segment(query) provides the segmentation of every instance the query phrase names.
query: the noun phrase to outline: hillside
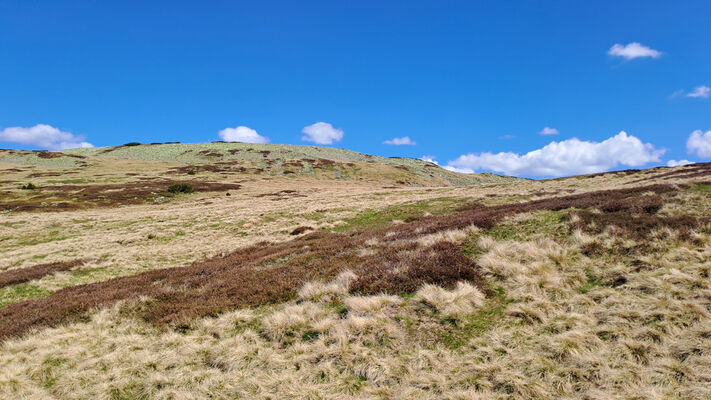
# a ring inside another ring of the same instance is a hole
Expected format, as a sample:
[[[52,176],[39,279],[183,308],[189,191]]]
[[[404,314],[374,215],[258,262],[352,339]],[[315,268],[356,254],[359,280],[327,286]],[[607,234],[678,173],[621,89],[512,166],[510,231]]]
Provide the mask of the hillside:
[[[0,398],[116,399],[243,398],[380,398],[409,399],[656,398],[703,399],[711,397],[711,280],[711,164],[614,172],[540,181],[453,173],[419,160],[374,157],[339,149],[293,146],[215,143],[143,145],[69,150],[62,153],[0,151],[0,191]],[[193,193],[169,192],[169,185],[192,185]]]
[[[216,142],[186,144],[176,143],[132,144],[120,146],[72,149],[61,152],[0,150],[0,163],[17,164],[28,166],[71,168],[101,165],[116,159],[175,166],[166,172],[174,174],[196,171],[251,174],[256,175],[262,174],[278,176],[304,176],[345,180],[376,180],[435,186],[506,182],[515,179],[487,173],[462,175],[445,170],[431,163],[411,158],[388,158],[359,153],[347,150],[327,147],[292,145],[235,143]]]

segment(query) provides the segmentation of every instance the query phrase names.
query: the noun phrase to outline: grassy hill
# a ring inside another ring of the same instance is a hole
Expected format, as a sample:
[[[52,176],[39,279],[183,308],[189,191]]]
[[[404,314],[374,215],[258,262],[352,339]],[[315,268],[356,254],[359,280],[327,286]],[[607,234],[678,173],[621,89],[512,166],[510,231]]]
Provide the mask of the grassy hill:
[[[155,144],[134,144],[109,147],[83,148],[52,152],[0,151],[0,163],[11,163],[30,166],[59,167],[68,168],[100,164],[107,159],[122,159],[140,162],[158,162],[184,166],[172,171],[200,171],[287,176],[305,176],[347,180],[357,179],[389,181],[415,185],[439,186],[444,185],[466,185],[486,183],[502,183],[517,179],[488,173],[478,174],[458,174],[443,169],[434,164],[417,159],[405,158],[388,158],[364,154],[337,148],[294,145],[227,143],[218,142],[186,144],[177,143]]]
[[[578,399],[616,398],[703,399],[710,398],[711,331],[711,164],[614,172],[542,181],[491,177],[454,175],[418,160],[378,158],[333,148],[216,143],[144,145],[72,150],[63,153],[3,151],[0,155],[2,210],[0,214],[0,398],[149,399],[207,398]],[[168,191],[175,184],[190,185],[194,192]]]

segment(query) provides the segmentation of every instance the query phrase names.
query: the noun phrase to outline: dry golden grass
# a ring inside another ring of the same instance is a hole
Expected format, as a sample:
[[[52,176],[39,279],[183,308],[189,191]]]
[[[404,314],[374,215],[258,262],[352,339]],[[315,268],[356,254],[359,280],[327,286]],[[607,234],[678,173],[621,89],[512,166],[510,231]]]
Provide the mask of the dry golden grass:
[[[480,258],[483,270],[507,297],[495,322],[482,329],[466,328],[481,322],[497,298],[484,299],[480,292],[464,283],[452,291],[426,286],[411,300],[391,296],[351,297],[342,289],[352,277],[347,274],[330,283],[315,283],[302,289],[303,299],[287,305],[231,312],[216,318],[198,319],[187,333],[163,332],[125,315],[120,306],[95,314],[89,322],[44,331],[3,345],[0,366],[0,394],[5,398],[155,398],[162,399],[206,397],[231,398],[486,398],[657,398],[704,399],[711,395],[711,339],[711,285],[708,280],[711,255],[711,237],[701,234],[701,247],[660,237],[660,250],[635,262],[611,265],[604,259],[580,257],[578,245],[543,242],[494,242],[482,239],[488,250]],[[455,347],[446,339],[457,334],[462,340]],[[555,276],[555,285],[546,286],[550,275]],[[593,277],[596,283],[583,290]],[[604,235],[589,240],[608,240]]]
[[[711,226],[703,225],[688,233],[661,225],[641,238],[629,235],[619,228],[586,226],[597,221],[580,209],[516,214],[489,231],[473,227],[405,238],[425,247],[445,241],[467,248],[488,285],[489,295],[464,281],[451,290],[427,284],[412,294],[352,296],[348,288],[358,278],[344,266],[342,273],[331,282],[312,281],[304,285],[293,302],[231,311],[214,318],[199,318],[179,330],[161,329],[135,317],[149,298],[125,301],[109,309],[97,310],[84,321],[37,331],[0,344],[0,398],[21,399],[363,398],[424,399],[668,399],[709,399],[711,390]],[[401,187],[389,190],[373,182],[345,182],[303,178],[241,177],[242,190],[230,193],[201,193],[158,204],[61,212],[0,214],[0,270],[85,258],[90,262],[25,283],[46,291],[154,269],[182,265],[266,240],[278,242],[293,238],[289,232],[301,225],[325,230],[342,226],[363,210],[382,210],[393,205],[445,198],[494,205],[657,182],[683,183],[697,169],[679,168],[546,181],[530,181],[471,187]],[[655,214],[661,216],[704,216],[711,207],[711,196],[703,186],[684,188]],[[71,178],[84,179],[114,171],[101,179],[120,181],[117,168],[131,168],[144,176],[158,175],[175,164],[163,163],[152,169],[144,163],[107,160],[103,172],[83,171]],[[366,256],[382,243],[372,238],[360,250]],[[8,180],[24,181],[27,172],[10,172]],[[270,195],[290,189],[306,197]],[[205,176],[217,182],[226,179],[222,174],[205,172]],[[408,219],[397,217],[388,223],[406,224]],[[605,214],[602,210],[587,210],[592,215]],[[11,184],[3,183],[2,190],[14,190]],[[39,177],[38,184],[57,177]],[[433,210],[416,208],[422,216]]]

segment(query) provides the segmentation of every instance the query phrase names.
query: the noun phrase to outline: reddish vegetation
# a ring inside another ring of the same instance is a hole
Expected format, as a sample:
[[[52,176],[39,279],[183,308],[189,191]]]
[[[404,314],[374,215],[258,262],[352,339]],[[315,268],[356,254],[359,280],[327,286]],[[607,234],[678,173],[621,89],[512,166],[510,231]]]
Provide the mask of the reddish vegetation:
[[[4,196],[0,203],[0,209],[11,209],[16,211],[70,210],[103,207],[114,207],[118,205],[151,203],[154,198],[158,196],[169,197],[173,195],[167,191],[168,187],[174,184],[188,184],[194,187],[195,191],[222,191],[239,189],[241,185],[234,183],[221,183],[197,181],[150,180],[138,182],[131,182],[119,184],[71,185],[49,185],[41,186],[29,200],[23,199],[13,200],[10,195]],[[43,206],[42,202],[53,203],[52,207]]]
[[[224,154],[215,151],[209,150],[203,150],[197,153],[199,154],[206,157],[222,157],[223,155]]]
[[[467,280],[480,284],[476,266],[469,258],[463,256],[457,246],[444,243],[421,249],[411,242],[389,243],[374,247],[373,254],[362,256],[358,250],[368,235],[354,236],[329,233],[312,233],[289,242],[276,244],[264,243],[242,249],[223,257],[217,257],[185,267],[157,270],[98,283],[65,288],[46,298],[17,303],[0,310],[0,339],[20,335],[34,327],[52,326],[79,318],[92,309],[109,306],[121,300],[148,296],[153,299],[144,306],[139,314],[146,320],[159,325],[180,326],[195,317],[215,315],[232,308],[282,302],[294,298],[296,292],[306,281],[331,279],[347,267],[359,275],[353,289],[354,293],[401,293],[411,291],[426,283],[435,283],[451,287],[456,281]],[[372,234],[382,235],[384,231]]]
[[[676,179],[687,179],[711,176],[711,163],[698,163],[690,165],[661,174],[654,175],[631,182],[634,183],[638,183],[661,178],[665,180]]]
[[[118,301],[147,296],[153,299],[135,311],[144,319],[158,325],[185,326],[191,318],[216,315],[232,308],[282,302],[294,298],[298,289],[307,281],[331,279],[346,268],[352,270],[358,277],[351,287],[352,293],[363,294],[385,293],[396,294],[411,292],[427,282],[448,287],[463,279],[472,282],[487,293],[474,262],[464,255],[461,245],[445,242],[424,247],[413,241],[405,240],[444,230],[463,228],[473,224],[485,229],[493,227],[506,216],[529,211],[596,208],[602,211],[598,214],[581,211],[581,228],[588,229],[588,222],[595,222],[598,227],[613,223],[630,234],[645,235],[655,226],[666,225],[676,228],[694,225],[699,222],[691,218],[660,217],[655,215],[663,200],[674,195],[676,189],[669,185],[653,185],[644,187],[603,191],[552,198],[524,203],[489,206],[471,204],[450,215],[417,218],[408,223],[369,231],[355,230],[345,234],[318,232],[306,235],[284,243],[261,243],[229,254],[182,267],[152,271],[99,283],[65,288],[46,298],[13,304],[0,311],[0,339],[23,334],[33,327],[52,326],[79,318],[94,308],[110,306]],[[360,252],[367,242],[376,244],[368,246],[371,252]]]
[[[83,159],[87,157],[81,155],[69,154],[60,152],[38,151],[36,154],[39,158],[48,159],[63,157],[70,157],[74,158]]]
[[[83,259],[75,259],[77,260],[49,263],[36,265],[29,267],[0,272],[0,288],[11,285],[27,282],[31,280],[38,279],[56,272],[69,270],[77,266],[82,265],[87,261]]]

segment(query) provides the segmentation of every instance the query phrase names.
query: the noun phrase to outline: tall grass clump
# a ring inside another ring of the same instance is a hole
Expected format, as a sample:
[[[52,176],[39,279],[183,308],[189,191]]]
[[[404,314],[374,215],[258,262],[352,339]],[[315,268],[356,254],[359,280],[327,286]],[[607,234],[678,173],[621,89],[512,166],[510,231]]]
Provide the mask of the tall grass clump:
[[[180,183],[182,184],[173,184],[168,187],[168,192],[173,193],[193,193],[194,191],[194,187],[188,184]]]

